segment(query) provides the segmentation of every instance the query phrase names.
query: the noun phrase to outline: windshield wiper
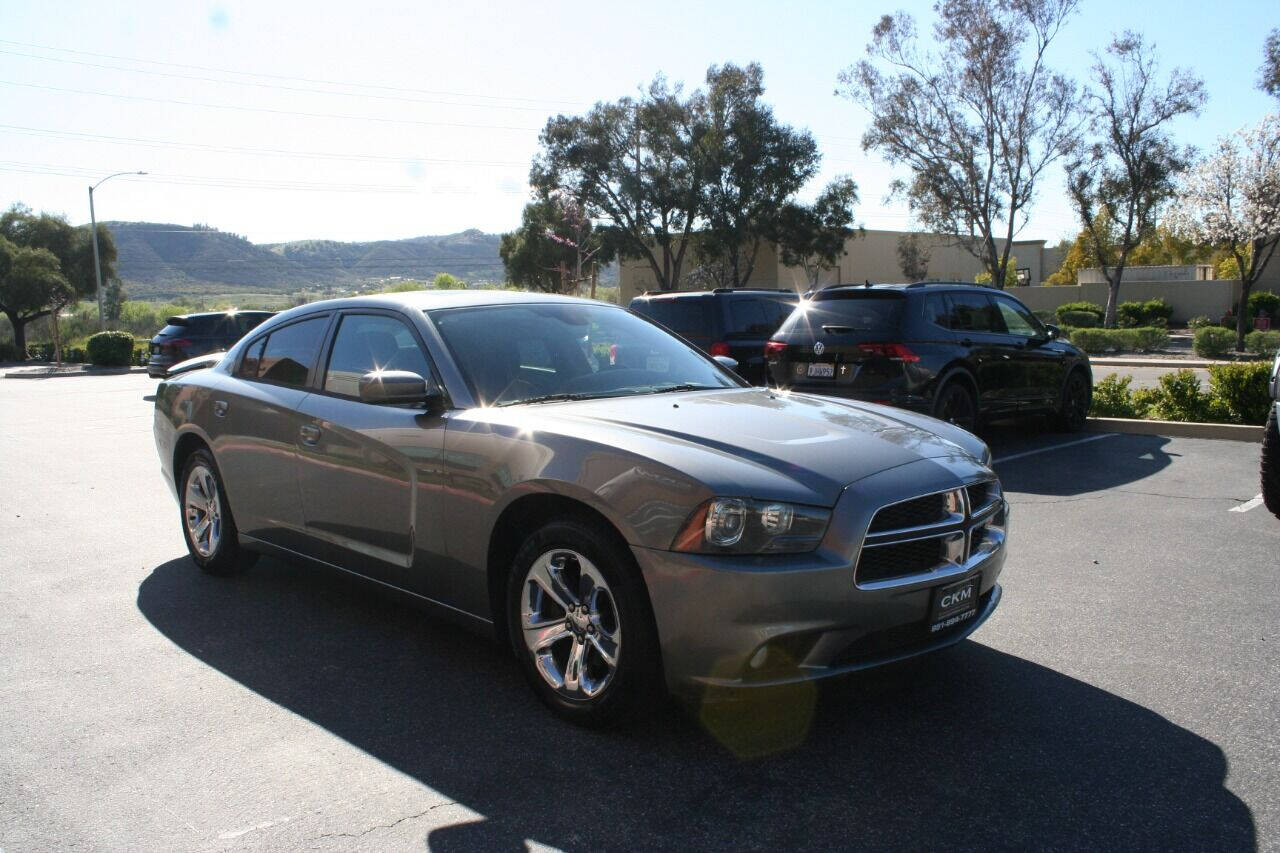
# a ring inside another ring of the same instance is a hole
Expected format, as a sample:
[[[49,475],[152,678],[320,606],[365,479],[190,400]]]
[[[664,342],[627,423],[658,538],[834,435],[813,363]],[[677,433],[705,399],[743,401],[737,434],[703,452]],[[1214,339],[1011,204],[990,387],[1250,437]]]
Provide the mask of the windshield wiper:
[[[521,404],[531,404],[552,402],[586,400],[606,395],[582,393],[555,393],[495,403],[495,407],[502,407]]]
[[[656,386],[645,392],[651,394],[686,391],[701,390],[717,390],[720,386],[710,386],[692,383],[683,383],[661,386]]]

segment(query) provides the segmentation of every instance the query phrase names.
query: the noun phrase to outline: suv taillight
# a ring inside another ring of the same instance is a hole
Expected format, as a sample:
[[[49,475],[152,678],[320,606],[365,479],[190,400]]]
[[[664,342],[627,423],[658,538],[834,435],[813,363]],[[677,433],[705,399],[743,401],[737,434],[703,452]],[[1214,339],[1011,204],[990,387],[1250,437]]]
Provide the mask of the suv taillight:
[[[722,341],[711,344],[709,351],[710,356],[722,356],[726,357],[730,356],[730,348],[728,344]]]
[[[770,340],[765,343],[764,351],[766,358],[773,358],[781,356],[785,351],[787,347],[787,342]]]
[[[895,360],[912,363],[919,362],[920,358],[903,344],[895,343],[863,343],[858,345],[859,349],[867,353],[879,355]]]

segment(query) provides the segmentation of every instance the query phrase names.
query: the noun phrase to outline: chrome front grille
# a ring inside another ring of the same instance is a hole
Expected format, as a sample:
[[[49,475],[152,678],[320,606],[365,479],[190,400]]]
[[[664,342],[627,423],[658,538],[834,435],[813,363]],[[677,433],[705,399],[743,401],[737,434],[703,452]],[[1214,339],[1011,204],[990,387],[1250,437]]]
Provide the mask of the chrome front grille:
[[[898,583],[905,579],[917,579],[961,565],[973,558],[997,549],[1003,541],[1005,519],[1003,496],[998,481],[992,480],[971,484],[962,488],[916,497],[882,507],[872,518],[857,564],[855,582],[861,586]]]

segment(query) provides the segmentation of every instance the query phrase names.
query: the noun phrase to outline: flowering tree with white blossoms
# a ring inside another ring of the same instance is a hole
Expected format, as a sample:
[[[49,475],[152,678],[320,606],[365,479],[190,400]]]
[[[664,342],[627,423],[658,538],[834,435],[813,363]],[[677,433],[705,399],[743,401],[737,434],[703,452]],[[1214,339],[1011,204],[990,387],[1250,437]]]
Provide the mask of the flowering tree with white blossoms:
[[[1215,152],[1185,175],[1170,215],[1171,224],[1181,236],[1222,248],[1234,258],[1241,275],[1242,290],[1237,315],[1237,350],[1243,349],[1247,317],[1246,305],[1253,286],[1261,276],[1280,242],[1280,115],[1270,114],[1255,127],[1220,140]]]

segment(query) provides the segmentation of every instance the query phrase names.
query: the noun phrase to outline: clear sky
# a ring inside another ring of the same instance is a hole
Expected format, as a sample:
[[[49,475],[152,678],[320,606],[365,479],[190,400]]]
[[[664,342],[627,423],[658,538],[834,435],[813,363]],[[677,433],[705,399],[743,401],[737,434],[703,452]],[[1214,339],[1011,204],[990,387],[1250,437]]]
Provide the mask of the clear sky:
[[[74,223],[88,221],[87,184],[117,170],[147,170],[149,177],[119,177],[96,192],[98,218],[207,224],[263,242],[311,238],[356,240],[514,228],[527,195],[526,178],[538,131],[552,113],[581,111],[592,103],[631,93],[657,73],[697,87],[710,63],[760,61],[765,71],[766,97],[782,120],[813,131],[824,155],[824,169],[809,193],[836,174],[850,173],[862,189],[857,219],[868,228],[906,228],[907,210],[882,200],[894,172],[858,145],[868,117],[859,107],[834,95],[838,71],[860,58],[875,20],[900,5],[929,22],[931,4],[904,0],[835,3],[699,2],[598,3],[500,2],[319,3],[315,2],[45,2],[6,0],[0,10],[0,201],[66,214]],[[1113,31],[1136,28],[1156,43],[1163,65],[1186,65],[1205,80],[1211,100],[1201,117],[1181,120],[1174,128],[1180,140],[1206,149],[1219,135],[1253,123],[1277,105],[1255,88],[1266,30],[1280,22],[1274,0],[1083,1],[1082,9],[1052,48],[1052,64],[1080,80]],[[1058,239],[1076,229],[1063,195],[1060,169],[1044,185],[1023,238]]]

